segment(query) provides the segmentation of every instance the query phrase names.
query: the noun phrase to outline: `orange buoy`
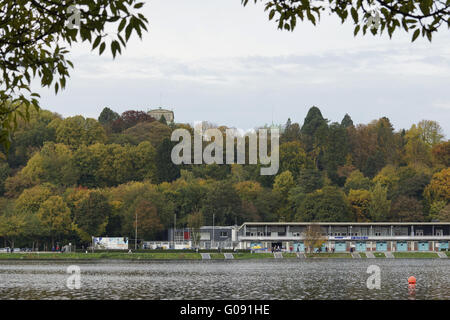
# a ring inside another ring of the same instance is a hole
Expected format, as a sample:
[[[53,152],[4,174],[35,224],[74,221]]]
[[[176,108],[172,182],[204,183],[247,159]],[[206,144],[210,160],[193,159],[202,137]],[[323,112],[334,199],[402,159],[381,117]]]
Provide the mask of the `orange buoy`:
[[[416,284],[416,278],[414,276],[410,276],[408,279],[408,283],[411,284]]]

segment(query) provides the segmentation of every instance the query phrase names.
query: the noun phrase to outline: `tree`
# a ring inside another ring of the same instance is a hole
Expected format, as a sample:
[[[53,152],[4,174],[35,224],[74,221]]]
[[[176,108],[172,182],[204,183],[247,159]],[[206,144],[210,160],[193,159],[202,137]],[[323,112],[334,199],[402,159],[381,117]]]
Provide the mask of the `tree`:
[[[17,127],[12,137],[10,149],[4,152],[8,155],[7,160],[11,168],[16,168],[24,166],[31,156],[43,146],[45,142],[55,142],[55,128],[48,126],[54,119],[60,119],[60,116],[47,110],[39,110],[31,109],[29,112],[29,120],[17,119]],[[27,113],[23,106],[16,111],[18,112]]]
[[[139,10],[144,3],[133,0],[114,0],[42,1],[26,1],[4,0],[0,13],[0,69],[2,76],[0,82],[0,142],[8,148],[10,134],[14,127],[12,124],[17,117],[28,119],[28,111],[32,103],[34,108],[39,109],[39,94],[31,92],[31,83],[34,77],[39,78],[42,87],[54,87],[56,93],[61,89],[65,88],[66,82],[69,77],[69,68],[74,65],[67,58],[70,53],[69,46],[76,42],[89,42],[93,49],[99,48],[99,54],[103,53],[108,43],[114,58],[117,53],[121,53],[133,32],[142,37],[142,30],[147,30],[148,21],[141,13],[133,14],[131,10]],[[118,24],[117,29],[110,33],[106,32],[114,22]],[[17,112],[22,103],[26,106],[26,113]]]
[[[437,200],[450,201],[450,168],[446,168],[441,171],[434,174],[428,186],[425,187],[424,193],[425,197],[431,202]]]
[[[0,196],[4,196],[3,195],[5,191],[5,182],[8,177],[10,172],[10,168],[7,162],[2,162],[0,159]]]
[[[442,128],[437,121],[425,120],[423,120],[419,122],[417,126],[420,132],[421,139],[429,146],[432,147],[442,142],[442,140],[444,137]]]
[[[171,133],[171,129],[166,125],[158,121],[151,122],[140,122],[134,126],[125,130],[122,134],[130,138],[131,141],[133,141],[133,144],[138,144],[144,141],[148,141],[156,148],[161,144],[164,139],[170,139]]]
[[[7,239],[10,243],[11,247],[15,248],[14,245],[15,239],[24,235],[27,221],[27,217],[23,212],[18,214],[8,214],[0,215],[0,237]]]
[[[175,165],[172,161],[171,156],[172,149],[175,144],[168,139],[164,139],[157,149],[156,154],[156,163],[158,179],[159,183],[167,181],[168,182],[172,181],[176,179],[180,176],[180,171],[179,166]]]
[[[404,196],[400,196],[392,203],[391,210],[392,221],[405,222],[418,222],[425,221],[423,210],[423,206],[417,199],[409,197]]]
[[[308,160],[304,149],[299,141],[294,141],[281,144],[279,151],[280,165],[280,172],[286,171],[290,171],[295,179],[297,178],[301,170],[311,165],[309,160]]]
[[[40,152],[35,154],[28,162],[26,166],[21,170],[20,174],[29,178],[32,184],[37,184],[47,182],[57,185],[70,186],[75,184],[78,178],[78,173],[75,168],[73,163],[72,152],[66,145],[60,144],[56,144],[52,142],[46,142]]]
[[[83,241],[89,242],[92,236],[100,236],[104,233],[109,217],[111,214],[111,207],[106,197],[100,191],[90,191],[76,205],[74,209],[74,222],[76,225],[76,230]]]
[[[73,162],[79,175],[78,184],[88,187],[98,187],[113,186],[130,181],[141,181],[146,179],[157,182],[156,169],[156,157],[155,150],[149,142],[143,142],[137,146],[129,146],[131,145],[122,146],[115,144],[104,145],[102,144],[95,144],[88,147],[84,146],[80,147],[75,153],[73,157]]]
[[[292,221],[294,213],[292,211],[288,200],[289,192],[294,186],[294,179],[290,171],[285,171],[280,174],[276,176],[273,188],[273,191],[278,194],[280,199],[279,208],[277,211],[278,221]]]
[[[370,212],[369,208],[370,208],[371,195],[370,191],[366,190],[358,190],[350,189],[348,196],[348,200],[351,206],[354,217],[353,221],[362,222],[370,222]]]
[[[345,128],[354,127],[353,121],[350,116],[346,113],[344,117],[341,122],[341,126]]]
[[[326,135],[328,127],[327,124],[328,120],[324,119],[318,107],[313,106],[309,110],[304,120],[304,123],[301,129],[302,139],[305,145],[306,152],[315,152],[316,158],[319,156],[320,148],[326,140]]]
[[[364,176],[359,170],[354,170],[347,179],[345,183],[344,189],[348,192],[352,189],[357,190],[369,190],[371,186],[371,183],[369,178],[365,177]]]
[[[313,169],[304,169],[302,170],[301,170],[297,180],[297,186],[301,192],[305,193],[309,193],[313,192],[318,189],[321,189],[324,185],[324,180],[322,174],[319,170]]]
[[[401,142],[398,135],[394,132],[394,128],[390,120],[386,117],[382,117],[373,123],[373,129],[376,133],[377,139],[377,151],[380,155],[381,161],[383,164],[376,169],[380,170],[386,164],[393,164],[397,162],[399,157],[398,151],[400,150],[399,145],[400,147]]]
[[[54,246],[54,242],[55,238],[61,235],[66,234],[73,229],[71,218],[71,214],[70,210],[65,203],[63,199],[59,196],[50,196],[47,200],[43,202],[38,211],[37,216],[39,220],[47,234],[51,239],[52,247]]]
[[[322,161],[323,166],[325,167],[329,178],[335,183],[339,185],[343,185],[345,181],[345,178],[339,176],[338,172],[338,168],[346,163],[347,157],[348,152],[349,154],[349,148],[348,137],[346,128],[339,124],[335,122],[328,127],[327,138],[324,144],[324,148],[323,152]]]
[[[157,234],[162,231],[164,227],[162,224],[157,212],[157,208],[148,200],[141,200],[136,207],[135,212],[137,216],[137,223],[138,234],[142,238],[154,239]],[[136,228],[136,224],[134,224],[135,229]]]
[[[296,217],[296,221],[323,221],[323,222],[327,221],[340,222],[349,221],[351,216],[351,209],[344,193],[339,188],[328,186],[309,194],[308,193],[297,210]]]
[[[100,114],[98,120],[102,125],[109,125],[120,117],[120,115],[109,108],[107,107],[105,107]]]
[[[254,201],[262,191],[262,187],[261,187],[260,183],[253,181],[243,181],[235,184],[234,183],[234,187],[241,199],[250,201]]]
[[[82,145],[90,145],[96,143],[104,143],[106,140],[106,134],[104,129],[100,123],[96,120],[91,118],[85,118],[81,116],[77,116],[73,117],[69,117],[54,124],[56,131],[56,141],[65,144],[73,149],[77,149]]]
[[[450,204],[448,204],[439,212],[438,219],[441,222],[450,222]]]
[[[291,119],[289,118],[286,123],[284,127],[284,131],[282,133],[280,137],[280,143],[295,141],[300,141],[301,136],[301,132],[300,127],[298,123],[291,123]]]
[[[44,202],[55,193],[54,186],[47,184],[38,185],[28,189],[25,189],[21,194],[15,201],[15,206],[14,211],[18,213],[22,213],[24,212],[28,214],[32,214],[37,213],[41,206],[43,202]]]
[[[369,208],[370,216],[372,221],[389,221],[389,216],[391,205],[391,201],[387,199],[387,188],[382,187],[380,183],[377,183],[371,191],[371,195]]]
[[[432,154],[435,161],[439,164],[448,167],[450,167],[450,141],[447,141],[437,145],[433,146],[432,150]]]
[[[374,125],[364,125],[360,124],[355,127],[351,127],[347,128],[348,135],[350,148],[351,152],[351,157],[356,168],[363,172],[367,176],[369,175],[364,171],[368,167],[367,163],[369,158],[374,156],[377,151],[378,139],[377,135],[375,130],[373,130]]]
[[[410,167],[404,167],[399,170],[398,177],[398,181],[395,188],[392,192],[392,199],[401,195],[415,198],[421,200],[423,199],[424,191],[425,187],[430,183],[431,177],[429,170],[420,168],[414,169]]]
[[[200,237],[200,229],[204,222],[203,214],[199,211],[191,213],[187,217],[187,227],[189,228],[191,237],[194,247],[196,247],[199,245]]]
[[[372,184],[375,184],[379,182],[382,186],[387,188],[388,192],[388,195],[391,195],[395,192],[393,191],[398,192],[399,188],[399,181],[400,179],[397,168],[391,165],[386,165],[372,180]],[[404,171],[404,169],[401,169],[400,172]]]
[[[355,2],[348,0],[341,1],[335,0],[320,2],[309,0],[290,0],[286,1],[270,0],[241,0],[244,6],[251,2],[265,2],[265,11],[269,11],[269,20],[275,19],[278,24],[278,29],[293,31],[297,24],[297,20],[309,20],[313,25],[317,24],[323,13],[332,14],[340,18],[343,24],[348,18],[355,25],[354,32],[355,37],[361,29],[364,36],[369,30],[373,35],[382,34],[385,30],[391,38],[395,31],[402,28],[407,32],[412,31],[412,41],[415,41],[420,34],[431,42],[432,36],[441,26],[446,25],[450,27],[450,11],[448,2],[440,1],[421,0],[415,1],[411,0],[403,1],[398,0],[388,1],[378,0],[374,1],[366,0],[360,0]]]
[[[429,164],[431,161],[431,149],[429,145],[424,141],[423,136],[423,131],[414,124],[413,124],[407,132],[405,136],[406,141],[405,150],[405,157],[408,163],[412,165],[417,166],[421,164]]]
[[[204,215],[204,220],[206,224],[212,224],[213,214],[215,218],[214,225],[231,225],[243,223],[241,216],[241,200],[238,195],[232,184],[226,181],[219,181],[212,184],[207,193],[203,201],[201,210]]]
[[[285,197],[287,197],[288,194],[290,189],[295,186],[293,177],[290,171],[283,171],[282,173],[276,176],[275,181],[273,188],[274,191]]]
[[[144,111],[129,110],[122,113],[120,117],[111,124],[113,132],[117,133],[121,132],[138,124],[144,122],[152,122],[156,120]]]
[[[309,252],[311,252],[316,248],[321,248],[322,246],[327,240],[326,236],[324,235],[320,225],[316,224],[311,224],[307,226],[306,225],[306,230],[303,234],[305,247],[307,248]]]

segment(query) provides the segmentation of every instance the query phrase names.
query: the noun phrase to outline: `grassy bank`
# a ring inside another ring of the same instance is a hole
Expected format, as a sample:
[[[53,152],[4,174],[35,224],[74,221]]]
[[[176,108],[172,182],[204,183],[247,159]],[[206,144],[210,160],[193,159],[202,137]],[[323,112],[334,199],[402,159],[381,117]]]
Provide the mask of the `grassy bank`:
[[[438,257],[437,253],[429,252],[393,252],[394,257],[397,258],[438,258]]]
[[[307,258],[352,258],[352,255],[349,253],[307,253],[305,254]]]
[[[170,253],[172,252],[164,253],[133,253],[131,254],[123,252],[115,252],[113,253],[4,253],[0,254],[0,260],[73,260],[106,259],[141,260],[197,260],[201,259],[201,255],[198,253]]]
[[[233,254],[235,259],[273,259],[274,257],[275,256],[271,253],[236,253],[234,254]]]
[[[98,252],[94,253],[0,253],[0,260],[103,260],[111,259],[124,260],[201,260],[201,254],[192,252],[148,252],[144,253],[108,252]],[[438,258],[437,253],[429,252],[393,252],[394,258]],[[261,253],[239,252],[233,254],[235,259],[241,260],[248,259],[274,259],[273,253]],[[352,258],[351,253],[306,253],[306,258]],[[211,252],[210,257],[214,260],[225,260],[224,253]],[[289,259],[293,259],[297,258],[296,253],[287,253],[283,253],[283,258]],[[381,252],[372,252],[376,258],[385,258],[385,254]],[[366,253],[359,253],[362,258],[366,258]],[[450,257],[450,252],[445,253]]]

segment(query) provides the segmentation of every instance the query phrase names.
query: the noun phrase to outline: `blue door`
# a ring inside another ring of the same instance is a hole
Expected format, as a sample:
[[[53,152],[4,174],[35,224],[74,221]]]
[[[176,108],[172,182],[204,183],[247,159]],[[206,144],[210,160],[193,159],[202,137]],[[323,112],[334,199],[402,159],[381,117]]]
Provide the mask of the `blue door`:
[[[429,251],[429,243],[425,241],[426,242],[419,242],[418,245],[418,250],[421,251]]]
[[[408,251],[408,249],[407,242],[405,241],[403,242],[397,242],[396,250],[399,251]]]
[[[387,251],[387,242],[377,242],[376,245],[376,251]]]
[[[356,242],[355,249],[357,251],[366,251],[366,242]]]
[[[294,243],[293,248],[294,248],[294,252],[304,252],[305,250],[304,243],[302,242],[298,242],[300,243]]]
[[[439,250],[447,250],[449,249],[449,245],[448,242],[440,242],[439,246]]]
[[[346,250],[346,242],[336,242],[335,245],[335,251],[338,252],[345,252]]]

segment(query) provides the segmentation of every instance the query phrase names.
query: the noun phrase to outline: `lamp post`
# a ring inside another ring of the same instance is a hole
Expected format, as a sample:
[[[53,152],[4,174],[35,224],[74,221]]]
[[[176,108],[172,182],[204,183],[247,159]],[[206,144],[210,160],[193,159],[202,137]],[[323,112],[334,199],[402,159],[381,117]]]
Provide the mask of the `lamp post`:
[[[173,240],[173,249],[175,249],[175,241],[176,237],[175,239],[176,231],[176,214],[174,214],[174,225]]]
[[[136,210],[135,221],[135,250],[137,250],[137,226],[138,220],[137,216],[137,212]]]

